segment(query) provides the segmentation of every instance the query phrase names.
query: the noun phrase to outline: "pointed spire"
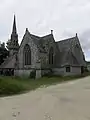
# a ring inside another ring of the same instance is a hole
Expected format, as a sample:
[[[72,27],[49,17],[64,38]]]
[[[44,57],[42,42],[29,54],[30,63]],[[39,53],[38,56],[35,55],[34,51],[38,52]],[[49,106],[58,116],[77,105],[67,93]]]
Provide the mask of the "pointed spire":
[[[14,13],[14,18],[13,25],[12,34],[17,34],[16,24],[16,20],[15,15]]]
[[[19,47],[18,40],[18,36],[16,26],[15,14],[14,17],[14,18],[12,31],[10,41],[8,45],[8,48],[10,52],[10,55],[14,54],[14,53],[18,52]]]

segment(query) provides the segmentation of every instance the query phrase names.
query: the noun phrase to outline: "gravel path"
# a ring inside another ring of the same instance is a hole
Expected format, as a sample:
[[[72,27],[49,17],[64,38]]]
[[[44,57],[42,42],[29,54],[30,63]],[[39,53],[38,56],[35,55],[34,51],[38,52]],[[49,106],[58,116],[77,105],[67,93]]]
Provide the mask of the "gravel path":
[[[60,84],[46,88],[40,88],[35,91],[29,92],[30,93],[15,96],[0,98],[0,120],[90,120],[90,77],[88,77],[74,81],[71,81],[67,83]]]

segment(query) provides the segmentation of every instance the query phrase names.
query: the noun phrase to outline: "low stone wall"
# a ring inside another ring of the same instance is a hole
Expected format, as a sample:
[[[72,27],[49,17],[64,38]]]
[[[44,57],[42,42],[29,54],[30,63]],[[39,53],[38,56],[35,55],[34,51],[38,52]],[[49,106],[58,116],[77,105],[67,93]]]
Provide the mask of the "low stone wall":
[[[29,70],[14,70],[14,75],[16,76],[25,77],[29,77],[32,70],[33,69]]]
[[[81,73],[81,67],[77,67],[73,66],[75,67],[71,66],[70,68],[70,72],[66,72],[66,67],[58,68],[54,68],[52,69],[53,75],[60,75],[65,76],[76,75],[80,75]],[[15,70],[14,73],[15,76],[25,77],[29,77],[31,72],[32,71],[35,69],[30,69],[28,70]],[[42,76],[47,74],[50,73],[50,69],[36,69],[36,79],[43,77]]]
[[[64,75],[65,68],[64,67],[62,68],[53,68],[52,70],[54,75]]]
[[[70,76],[71,75],[80,75],[81,73],[81,67],[77,66],[79,67],[75,66],[71,66],[70,68],[70,72],[66,72],[66,67],[65,66],[61,68],[53,68],[53,74],[56,75]]]
[[[50,71],[50,69],[43,69],[42,68],[41,73],[42,76],[48,74]]]
[[[30,69],[28,70],[14,70],[14,74],[15,76],[24,77],[29,77],[31,72],[35,69]],[[35,75],[36,79],[41,78],[41,70],[40,69],[36,69],[36,77]]]

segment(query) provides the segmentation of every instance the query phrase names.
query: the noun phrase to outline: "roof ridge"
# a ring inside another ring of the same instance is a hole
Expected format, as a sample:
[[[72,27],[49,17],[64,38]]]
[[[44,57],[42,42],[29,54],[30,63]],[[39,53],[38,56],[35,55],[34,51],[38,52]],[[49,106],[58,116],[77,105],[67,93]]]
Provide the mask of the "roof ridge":
[[[75,36],[76,37],[72,37],[65,39],[59,41],[55,41],[57,42],[55,43],[64,42],[68,40],[71,40],[77,37]]]
[[[53,35],[51,33],[47,35],[40,37],[42,38]]]
[[[30,33],[30,35],[38,38],[42,38],[38,36]]]

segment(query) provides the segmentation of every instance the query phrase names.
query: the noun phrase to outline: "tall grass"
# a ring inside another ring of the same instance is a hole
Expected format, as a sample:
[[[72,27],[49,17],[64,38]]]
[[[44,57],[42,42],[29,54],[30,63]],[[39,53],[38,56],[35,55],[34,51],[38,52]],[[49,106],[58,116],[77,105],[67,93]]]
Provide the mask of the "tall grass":
[[[57,76],[47,77],[43,77],[39,79],[35,79],[23,78],[24,79],[17,77],[10,77],[0,76],[0,96],[4,96],[9,95],[18,94],[29,91],[34,90],[40,87],[46,87],[50,85],[53,85],[63,82],[76,79],[84,77],[88,75],[90,75],[88,74],[90,73],[78,76],[71,76],[65,77]]]

